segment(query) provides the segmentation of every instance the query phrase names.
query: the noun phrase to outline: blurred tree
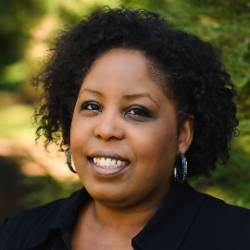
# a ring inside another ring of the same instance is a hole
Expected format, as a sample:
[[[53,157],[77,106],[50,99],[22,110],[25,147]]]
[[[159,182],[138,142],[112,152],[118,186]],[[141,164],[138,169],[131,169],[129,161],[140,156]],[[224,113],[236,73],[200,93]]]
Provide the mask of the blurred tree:
[[[226,67],[232,75],[232,78],[238,88],[240,96],[239,115],[241,119],[250,119],[250,0],[240,0],[236,2],[232,0],[179,0],[175,1],[169,0],[158,0],[154,1],[150,0],[141,1],[125,0],[123,2],[126,6],[145,8],[159,12],[163,15],[172,23],[185,30],[201,36],[205,40],[212,42],[222,53]]]
[[[2,0],[0,2],[1,15],[0,16],[0,45],[1,49],[0,62],[0,86],[7,88],[11,88],[10,83],[18,83],[22,81],[25,77],[22,73],[18,72],[13,72],[17,74],[17,77],[13,76],[14,77],[9,76],[8,72],[10,72],[22,70],[22,66],[19,62],[22,58],[26,50],[27,46],[27,42],[30,36],[31,27],[33,27],[46,12],[46,1],[38,0],[9,0],[7,4],[6,1]],[[11,70],[11,66],[14,66],[14,70]]]

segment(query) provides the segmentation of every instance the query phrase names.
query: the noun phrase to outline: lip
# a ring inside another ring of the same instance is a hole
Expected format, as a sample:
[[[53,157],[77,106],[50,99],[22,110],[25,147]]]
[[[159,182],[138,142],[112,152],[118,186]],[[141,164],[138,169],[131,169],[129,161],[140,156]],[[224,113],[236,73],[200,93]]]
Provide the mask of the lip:
[[[121,174],[127,170],[129,168],[130,162],[129,160],[117,153],[113,151],[96,151],[88,155],[87,159],[88,159],[89,166],[93,169],[96,175],[103,177],[113,177]],[[118,160],[126,161],[127,165],[123,166],[116,168],[103,168],[97,165],[93,162],[93,158],[96,157],[105,157],[114,158]]]
[[[103,168],[96,165],[92,160],[88,159],[88,162],[90,166],[94,171],[97,176],[104,177],[113,177],[119,175],[123,173],[128,169],[130,164],[128,164],[125,166],[113,169],[107,168]]]

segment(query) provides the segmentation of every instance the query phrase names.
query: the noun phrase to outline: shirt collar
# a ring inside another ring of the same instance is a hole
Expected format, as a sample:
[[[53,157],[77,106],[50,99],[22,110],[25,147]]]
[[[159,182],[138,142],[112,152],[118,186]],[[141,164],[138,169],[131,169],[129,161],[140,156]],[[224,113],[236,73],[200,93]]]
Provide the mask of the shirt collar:
[[[90,196],[85,189],[80,189],[72,194],[70,197],[54,202],[59,204],[58,206],[51,204],[51,209],[49,209],[44,217],[40,220],[38,225],[33,229],[28,237],[29,239],[24,247],[31,249],[41,244],[46,241],[49,237],[54,234],[58,235],[58,233],[62,235],[69,234],[72,230],[74,223],[77,218],[78,213],[83,206],[90,200]]]
[[[183,184],[173,184],[169,192],[162,203],[158,210],[152,218],[148,222],[139,234],[138,234],[132,239],[132,243],[135,247],[139,245],[139,249],[148,250],[154,249],[161,250],[165,250],[167,245],[168,250],[173,250],[178,249],[196,216],[201,205],[203,196],[192,188],[189,184],[185,183]]]
[[[186,183],[179,185],[174,183],[171,187],[170,190],[155,214],[148,222],[145,226],[132,240],[133,245],[136,249],[151,250],[149,249],[165,250],[167,245],[169,250],[173,250],[178,248],[189,229],[200,207],[202,199],[202,196],[188,184]],[[63,234],[71,232],[78,213],[81,207],[85,205],[89,201],[90,197],[86,190],[82,189],[73,194],[68,198],[63,201],[61,207],[56,211],[51,211],[51,213],[47,213],[46,217],[42,221],[31,233],[27,247],[31,248],[40,244],[45,241],[52,234],[56,232]]]

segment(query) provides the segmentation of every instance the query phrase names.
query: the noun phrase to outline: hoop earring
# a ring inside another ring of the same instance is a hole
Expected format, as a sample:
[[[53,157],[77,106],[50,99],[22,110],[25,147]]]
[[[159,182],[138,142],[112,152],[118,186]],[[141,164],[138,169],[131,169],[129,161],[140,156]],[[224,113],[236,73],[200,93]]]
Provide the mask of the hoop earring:
[[[77,173],[76,170],[75,171],[72,165],[72,161],[71,157],[72,159],[71,154],[71,150],[69,149],[66,153],[66,163],[70,171],[74,173]]]
[[[182,164],[178,164],[178,158],[177,161],[175,168],[174,166],[173,173],[174,181],[179,184],[180,184],[184,183],[187,177],[188,168],[187,161],[187,160],[184,154],[179,155],[181,156],[177,156],[179,157],[181,162],[180,163]]]

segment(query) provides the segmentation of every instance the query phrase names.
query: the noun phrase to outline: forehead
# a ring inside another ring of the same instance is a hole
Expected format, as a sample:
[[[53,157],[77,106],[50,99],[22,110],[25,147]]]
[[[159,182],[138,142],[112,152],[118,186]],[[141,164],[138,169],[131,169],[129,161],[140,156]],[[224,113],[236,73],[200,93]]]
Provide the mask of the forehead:
[[[153,70],[154,67],[151,62],[141,51],[130,49],[116,48],[108,51],[104,54],[99,57],[92,65],[88,73],[84,79],[82,89],[91,87],[97,89],[101,91],[107,91],[109,92],[113,90],[117,91],[117,93],[122,92],[146,91],[153,94],[158,95],[166,95],[166,92],[163,87],[163,83],[159,80],[160,78],[155,76],[155,69]]]

